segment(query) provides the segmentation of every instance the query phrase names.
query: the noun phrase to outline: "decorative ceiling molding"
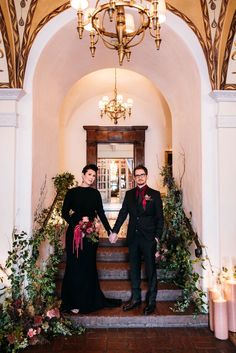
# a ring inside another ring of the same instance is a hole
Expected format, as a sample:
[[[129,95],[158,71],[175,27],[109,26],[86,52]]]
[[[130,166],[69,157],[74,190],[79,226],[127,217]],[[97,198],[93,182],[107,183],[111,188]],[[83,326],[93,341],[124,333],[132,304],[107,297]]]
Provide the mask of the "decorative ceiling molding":
[[[34,15],[38,0],[31,0],[30,6],[27,15],[26,22],[24,30],[24,34],[21,47],[21,54],[19,60],[19,64],[17,72],[18,72],[18,87],[23,87],[23,80],[27,61],[28,57],[29,51],[32,45],[31,40],[33,34],[29,40],[29,35],[31,27],[32,20]]]
[[[212,89],[216,89],[216,83],[217,85],[216,78],[216,71],[215,58],[213,52],[212,40],[210,22],[207,4],[206,0],[200,0],[202,11],[204,25],[206,37],[206,45],[207,49],[206,51],[206,55],[208,66],[209,73],[212,87]]]
[[[3,45],[4,45],[6,58],[8,71],[9,82],[0,84],[0,87],[6,86],[9,87],[14,87],[15,81],[14,68],[11,54],[10,43],[7,32],[5,21],[1,7],[0,8],[0,30],[2,35]]]
[[[0,89],[0,101],[3,100],[13,100],[18,101],[25,95],[25,91],[23,89],[19,88],[7,88],[3,89]]]
[[[219,51],[220,45],[220,40],[223,29],[224,20],[225,20],[226,11],[228,3],[229,0],[223,0],[221,3],[220,15],[218,19],[218,22],[215,34],[214,42],[213,47],[214,62],[215,66],[216,78],[216,85],[215,89],[221,88],[220,87],[219,68],[219,61],[220,49]]]
[[[236,102],[236,91],[224,90],[215,90],[211,92],[210,95],[216,102]]]
[[[206,3],[208,9],[209,19],[210,28],[212,41],[213,44],[214,40],[218,26],[220,14],[221,12],[222,3],[225,2],[225,0],[222,2],[222,0],[207,0]],[[227,3],[228,0],[226,0]]]
[[[226,84],[234,84],[236,81],[236,32],[235,32],[233,40],[233,42],[229,58],[228,68],[227,73],[226,80]],[[236,26],[235,27],[236,29]]]
[[[22,49],[22,53],[20,62],[19,67],[19,81],[18,83],[20,87],[23,87],[23,83],[24,79],[26,65],[29,53],[36,36],[41,29],[46,23],[59,14],[65,10],[71,7],[69,2],[65,4],[64,4],[56,9],[41,20],[29,39],[28,44],[27,42],[28,36],[29,38],[30,23],[27,23],[26,25],[24,39]],[[36,4],[37,6],[37,0],[32,0],[31,7],[28,14],[28,18],[32,16],[35,10]]]
[[[17,73],[18,61],[19,63],[20,47],[20,37],[18,29],[17,20],[17,16],[16,11],[15,4],[14,0],[9,0],[8,2],[9,10],[11,21],[13,33],[14,47],[15,59],[15,63],[16,71]]]
[[[18,123],[17,125],[18,118],[18,114],[14,113],[0,113],[0,127],[17,127]]]
[[[220,89],[225,89],[226,84],[228,87],[232,86],[230,85],[235,86],[235,84],[234,83],[226,82],[229,65],[229,61],[231,60],[236,62],[236,47],[235,50],[235,54],[234,52],[234,48],[233,46],[236,29],[236,11],[235,11],[230,28],[226,45],[226,48],[223,62],[221,80]],[[235,82],[236,80],[236,72],[235,74]],[[226,88],[229,89],[231,89],[230,88]]]
[[[31,1],[33,0],[11,0],[11,3],[15,5],[14,7],[15,9],[16,21],[17,31],[18,29],[20,43],[22,44],[23,40],[24,32],[27,20],[27,18],[28,12],[31,6]]]
[[[185,15],[181,12],[171,5],[167,3],[166,5],[168,10],[178,16],[187,23],[187,24],[193,31],[197,37],[203,50],[206,60],[208,68],[209,75],[212,88],[213,90],[214,88],[213,69],[213,65],[210,65],[208,51],[202,36],[200,32],[193,22]]]
[[[0,29],[0,82],[7,84],[9,83],[8,67],[7,62],[6,54],[1,31]]]

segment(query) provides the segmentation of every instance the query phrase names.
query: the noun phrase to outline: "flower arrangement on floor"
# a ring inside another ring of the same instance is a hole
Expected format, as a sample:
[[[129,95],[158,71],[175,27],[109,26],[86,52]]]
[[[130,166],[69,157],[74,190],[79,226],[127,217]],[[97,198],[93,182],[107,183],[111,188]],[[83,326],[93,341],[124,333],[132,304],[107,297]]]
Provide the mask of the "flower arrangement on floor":
[[[56,195],[52,204],[48,209],[39,209],[36,215],[34,228],[32,236],[29,236],[24,232],[13,231],[12,251],[10,251],[4,270],[8,275],[11,286],[4,291],[4,300],[0,307],[0,352],[9,352],[14,353],[28,346],[46,342],[52,337],[58,335],[69,335],[83,332],[83,328],[75,328],[70,320],[68,320],[59,313],[60,301],[56,298],[55,293],[56,285],[55,276],[58,271],[58,265],[61,260],[62,250],[61,238],[65,231],[65,224],[59,216],[63,200],[66,192],[68,188],[75,185],[74,177],[68,173],[64,173],[53,178]],[[50,252],[46,260],[41,261],[39,248],[43,244],[47,243]]]
[[[177,186],[168,166],[162,168],[161,175],[163,178],[163,184],[167,189],[167,194],[163,198],[163,209],[165,222],[164,231],[161,239],[157,240],[157,250],[156,255],[158,267],[164,269],[166,272],[166,278],[168,281],[168,272],[172,273],[171,281],[174,281],[178,287],[182,288],[182,295],[177,301],[172,309],[173,310],[179,312],[184,312],[190,305],[194,305],[194,314],[202,313],[206,313],[206,308],[205,301],[206,294],[201,288],[201,283],[202,275],[194,269],[197,266],[204,269],[204,263],[205,259],[200,256],[198,256],[196,250],[195,252],[198,257],[193,259],[190,251],[191,247],[198,238],[191,225],[191,219],[186,216],[183,206],[183,195],[181,189]]]

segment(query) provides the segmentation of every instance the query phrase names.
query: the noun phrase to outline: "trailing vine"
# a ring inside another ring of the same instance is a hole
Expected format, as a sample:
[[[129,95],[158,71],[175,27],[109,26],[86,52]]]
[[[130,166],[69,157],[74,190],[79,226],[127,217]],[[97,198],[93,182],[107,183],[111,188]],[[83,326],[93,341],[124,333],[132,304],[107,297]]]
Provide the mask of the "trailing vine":
[[[56,283],[55,278],[63,250],[61,242],[61,238],[65,230],[65,223],[61,220],[60,213],[63,200],[68,188],[75,185],[75,181],[74,176],[69,173],[64,173],[53,178],[54,185],[56,193],[53,201],[50,207],[42,210],[36,215],[34,229],[31,236],[27,235],[24,231],[20,232],[14,229],[13,236],[12,249],[9,254],[6,264],[6,268],[2,270],[8,273],[8,278],[11,285],[5,292],[5,300],[0,306],[0,352],[16,352],[32,344],[43,343],[55,335],[69,335],[76,332],[79,333],[84,329],[75,329],[70,321],[61,316],[59,309],[60,304],[55,295]],[[51,251],[45,261],[41,261],[40,256],[40,247],[44,242],[48,242],[48,247]]]
[[[205,293],[201,288],[201,283],[202,275],[194,269],[197,265],[204,269],[203,265],[204,259],[200,257],[202,253],[201,253],[198,240],[198,251],[194,253],[199,257],[193,258],[190,250],[193,243],[196,243],[197,235],[193,230],[191,224],[191,219],[186,216],[183,206],[183,197],[182,190],[177,185],[170,171],[170,167],[167,166],[162,168],[161,175],[163,178],[163,184],[167,189],[167,194],[163,198],[163,209],[165,222],[164,231],[161,238],[157,244],[157,248],[158,266],[166,270],[166,274],[171,270],[173,274],[172,282],[174,280],[175,284],[182,289],[182,295],[177,301],[172,309],[175,311],[183,312],[192,304],[194,307],[194,313],[206,312],[205,309]]]

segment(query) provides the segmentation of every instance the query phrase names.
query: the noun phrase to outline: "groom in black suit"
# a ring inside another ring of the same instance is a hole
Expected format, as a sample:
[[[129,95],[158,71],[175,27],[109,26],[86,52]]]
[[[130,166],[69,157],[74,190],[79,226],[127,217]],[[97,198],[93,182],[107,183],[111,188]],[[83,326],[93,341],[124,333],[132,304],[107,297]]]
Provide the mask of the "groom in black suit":
[[[148,291],[146,297],[146,306],[143,314],[148,315],[154,312],[156,306],[157,280],[155,260],[156,242],[155,238],[161,236],[163,228],[163,212],[162,203],[159,191],[154,190],[147,186],[148,169],[144,166],[140,165],[134,168],[133,174],[137,186],[126,192],[122,206],[113,229],[113,233],[118,233],[128,214],[129,216],[129,221],[127,233],[127,242],[129,249],[129,254],[132,294],[130,301],[122,308],[125,311],[133,309],[141,304],[141,257],[143,253],[148,283]]]

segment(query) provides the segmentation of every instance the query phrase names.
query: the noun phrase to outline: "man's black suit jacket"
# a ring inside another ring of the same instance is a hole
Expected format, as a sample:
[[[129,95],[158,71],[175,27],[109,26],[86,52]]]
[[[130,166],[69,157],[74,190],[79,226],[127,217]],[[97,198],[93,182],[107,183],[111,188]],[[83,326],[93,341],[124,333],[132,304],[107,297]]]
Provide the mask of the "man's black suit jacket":
[[[124,200],[114,227],[112,232],[118,233],[123,223],[129,214],[129,220],[127,234],[127,243],[131,244],[134,238],[137,231],[141,233],[147,240],[154,240],[155,237],[160,237],[162,233],[164,221],[163,214],[162,201],[160,196],[160,192],[149,187],[148,186],[145,193],[146,205],[145,209],[137,207],[136,192],[136,187],[126,192]]]

